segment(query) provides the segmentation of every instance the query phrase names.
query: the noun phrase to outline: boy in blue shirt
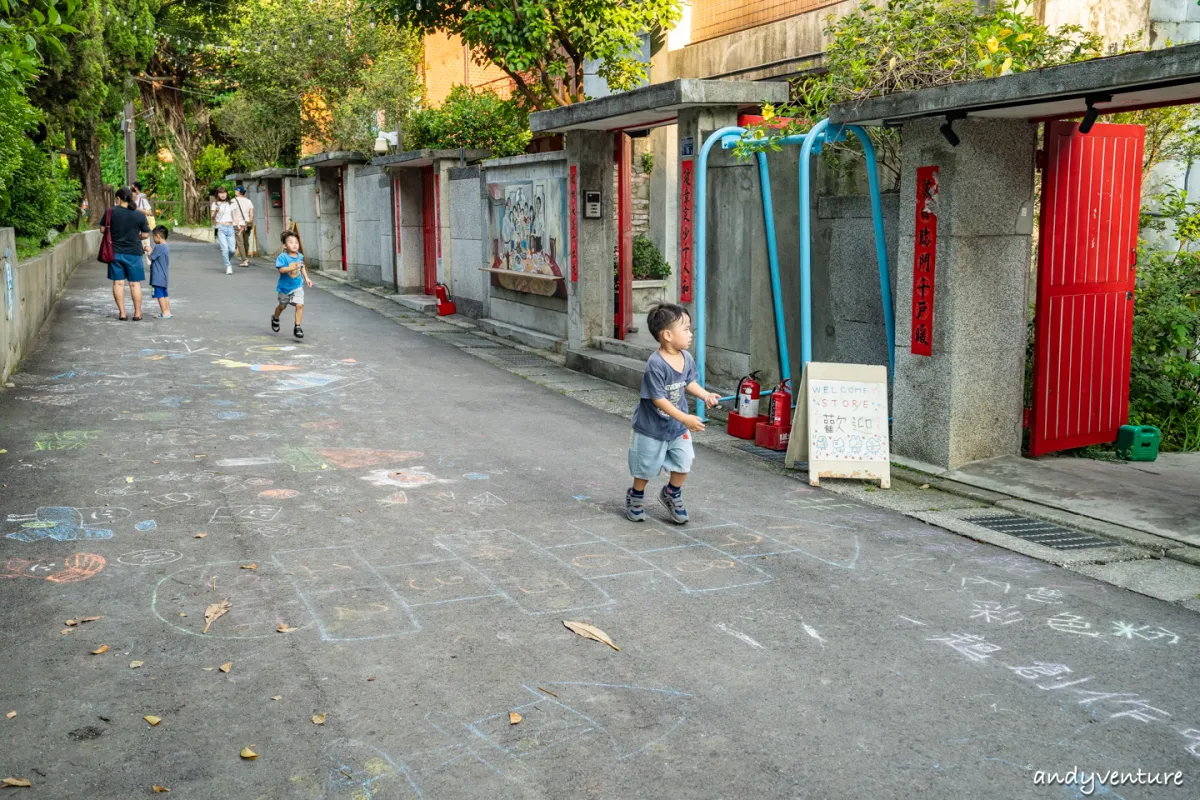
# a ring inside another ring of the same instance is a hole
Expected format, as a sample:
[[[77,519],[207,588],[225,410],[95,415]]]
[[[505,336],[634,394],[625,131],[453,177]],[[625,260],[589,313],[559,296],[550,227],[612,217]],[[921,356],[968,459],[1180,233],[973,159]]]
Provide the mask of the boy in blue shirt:
[[[641,386],[640,401],[633,417],[633,432],[627,459],[634,483],[626,495],[626,517],[635,522],[644,520],[644,490],[649,480],[655,478],[665,468],[670,474],[669,483],[660,491],[659,498],[675,524],[685,524],[689,519],[682,500],[681,488],[691,468],[694,452],[690,432],[704,431],[705,425],[698,417],[690,414],[685,392],[699,398],[709,407],[718,405],[719,394],[706,391],[698,382],[696,365],[688,350],[692,342],[691,320],[685,309],[675,304],[659,304],[647,314],[647,327],[661,347],[648,359]]]
[[[153,229],[152,236],[154,245],[150,252],[150,281],[153,291],[153,296],[158,302],[160,308],[159,319],[168,319],[172,317],[168,292],[169,250],[167,243],[169,232],[165,226],[158,226]]]
[[[302,320],[304,300],[304,286],[310,287],[314,284],[308,277],[300,247],[300,240],[297,234],[291,231],[286,231],[280,236],[283,249],[275,263],[279,276],[277,287],[277,296],[278,304],[271,318],[271,328],[275,333],[280,330],[280,314],[290,305],[295,306],[295,324],[293,334],[296,339],[302,339],[304,334],[300,324]]]

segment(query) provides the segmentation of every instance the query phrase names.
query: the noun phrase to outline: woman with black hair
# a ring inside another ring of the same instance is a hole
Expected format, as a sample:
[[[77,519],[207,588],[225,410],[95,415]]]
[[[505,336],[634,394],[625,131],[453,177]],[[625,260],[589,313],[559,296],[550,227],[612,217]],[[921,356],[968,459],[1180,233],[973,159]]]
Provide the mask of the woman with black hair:
[[[119,311],[119,319],[123,321],[129,319],[125,313],[124,288],[128,282],[134,308],[133,321],[142,320],[141,310],[142,296],[140,283],[145,280],[144,261],[144,240],[150,236],[150,230],[146,216],[135,208],[135,196],[129,188],[123,187],[116,192],[116,205],[112,208],[109,225],[113,247],[113,262],[108,265],[108,279],[113,281],[113,296]]]

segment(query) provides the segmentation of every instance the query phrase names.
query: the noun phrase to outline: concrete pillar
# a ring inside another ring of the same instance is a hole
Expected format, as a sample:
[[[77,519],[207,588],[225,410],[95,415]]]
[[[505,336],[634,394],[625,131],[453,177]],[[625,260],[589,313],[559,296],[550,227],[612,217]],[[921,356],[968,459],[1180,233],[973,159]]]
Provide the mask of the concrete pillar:
[[[613,256],[615,244],[613,181],[613,135],[605,131],[575,130],[567,133],[568,174],[573,167],[576,171],[577,199],[576,223],[578,262],[578,282],[570,282],[571,257],[569,247],[566,261],[568,285],[568,349],[578,350],[589,346],[597,336],[611,337],[613,330]],[[601,207],[599,219],[585,219],[585,194],[589,191],[600,191]],[[571,223],[568,217],[568,238]]]
[[[672,274],[668,282],[667,301],[676,302],[678,298],[678,263],[679,243],[678,236],[679,214],[678,197],[679,160],[678,135],[677,126],[669,125],[653,130],[650,135],[654,166],[650,181],[650,229],[649,236],[672,268]]]
[[[1019,453],[1021,445],[1027,302],[1026,283],[1032,258],[1030,226],[1036,146],[1036,126],[1024,121],[967,119],[953,123],[961,144],[952,148],[938,131],[944,120],[932,119],[908,123],[903,129],[902,178],[896,290],[896,370],[894,390],[892,453],[951,470],[970,461]],[[916,228],[916,169],[928,165],[939,166],[938,220],[931,357],[911,353],[914,239]]]

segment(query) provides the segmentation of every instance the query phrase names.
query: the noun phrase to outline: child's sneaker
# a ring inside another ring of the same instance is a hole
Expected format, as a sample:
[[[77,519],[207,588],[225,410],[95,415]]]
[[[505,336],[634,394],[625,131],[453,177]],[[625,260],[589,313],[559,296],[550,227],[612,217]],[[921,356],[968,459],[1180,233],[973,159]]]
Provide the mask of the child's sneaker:
[[[671,493],[669,485],[663,487],[659,495],[660,500],[669,513],[671,520],[678,524],[684,524],[688,522],[688,514],[682,502],[681,489]]]
[[[631,488],[627,490],[626,501],[626,515],[628,519],[635,522],[639,522],[645,520],[644,501],[644,492],[636,492]]]
[[[280,329],[280,320],[276,317],[272,316],[270,325],[273,332],[278,332]]]
[[[173,318],[173,314],[165,314],[159,313],[157,316],[158,319],[169,319]]]
[[[304,333],[300,325],[296,325],[294,328],[293,334],[296,339],[304,339]]]

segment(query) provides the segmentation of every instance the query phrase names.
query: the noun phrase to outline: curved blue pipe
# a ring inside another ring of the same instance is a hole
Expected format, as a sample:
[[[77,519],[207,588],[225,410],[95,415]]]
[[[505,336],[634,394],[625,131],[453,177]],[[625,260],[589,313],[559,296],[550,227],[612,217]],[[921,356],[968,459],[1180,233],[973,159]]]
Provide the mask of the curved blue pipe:
[[[811,271],[810,166],[814,145],[823,135],[829,124],[828,118],[817,123],[804,138],[799,163],[799,182],[800,246],[801,250],[800,271],[801,295],[801,367],[803,372],[812,358],[812,312]]]
[[[790,360],[786,332],[777,248],[773,208],[773,200],[766,154],[760,151],[757,155],[759,167],[761,193],[763,198],[763,211],[767,242],[770,273],[776,328],[777,346],[780,363],[781,380],[790,380]]]
[[[893,379],[895,368],[895,326],[892,291],[886,245],[876,155],[872,144],[866,131],[857,125],[850,125],[847,130],[855,134],[863,147],[867,168],[876,252],[888,349],[889,367],[889,382]]]

